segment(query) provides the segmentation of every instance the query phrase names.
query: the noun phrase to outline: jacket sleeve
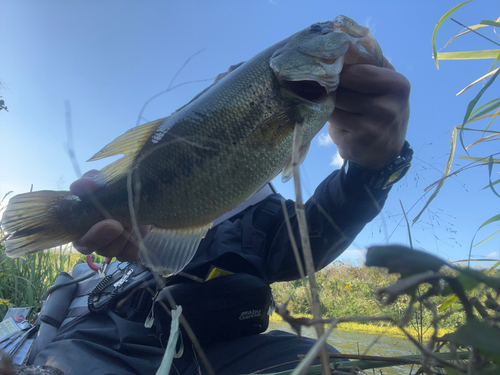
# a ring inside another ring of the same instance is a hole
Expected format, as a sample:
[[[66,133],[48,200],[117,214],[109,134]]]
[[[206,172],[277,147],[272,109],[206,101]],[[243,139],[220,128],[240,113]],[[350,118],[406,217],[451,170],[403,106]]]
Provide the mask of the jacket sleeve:
[[[335,171],[318,186],[313,196],[306,202],[305,207],[311,246],[316,270],[322,269],[339,256],[353,241],[366,224],[375,218],[380,212],[385,202],[389,189],[385,190],[371,191],[340,169]],[[273,224],[266,231],[266,245],[265,250],[266,276],[267,282],[284,281],[300,278],[284,217],[282,210],[275,217]],[[293,201],[287,200],[286,205],[296,242],[299,248],[299,253],[302,254],[297,219]]]

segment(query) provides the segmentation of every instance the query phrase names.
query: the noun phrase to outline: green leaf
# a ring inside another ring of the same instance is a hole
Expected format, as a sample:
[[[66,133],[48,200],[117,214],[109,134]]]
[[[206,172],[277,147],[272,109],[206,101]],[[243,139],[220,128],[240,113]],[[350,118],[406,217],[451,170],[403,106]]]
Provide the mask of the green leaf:
[[[446,309],[458,300],[458,297],[455,295],[454,295],[450,297],[438,307],[438,311],[443,311]]]
[[[439,193],[447,178],[451,169],[454,157],[456,146],[457,128],[454,127],[451,140],[451,148],[449,157],[446,165],[445,170],[441,179],[437,185],[435,190],[431,196],[427,201],[422,209],[413,220],[412,223],[415,224],[426,209]]]
[[[497,367],[494,369],[489,369],[477,372],[477,375],[498,375],[500,373],[500,369]]]
[[[398,245],[391,245],[387,246],[373,246],[369,248],[367,252],[365,265],[369,267],[384,267],[388,269],[389,273],[399,273],[402,275],[410,275],[432,271],[437,272],[443,265],[448,264],[443,260],[426,252],[418,250],[413,250],[407,247]]]
[[[499,53],[498,49],[494,50],[487,50],[471,51],[451,52],[447,52],[437,53],[437,57],[442,60],[459,60],[482,59],[496,59]]]
[[[476,161],[477,162],[482,162],[485,166],[488,162],[489,158],[487,157],[479,157],[465,156],[461,156],[457,159]],[[493,159],[493,163],[500,163],[500,159]],[[489,186],[490,185],[486,186],[489,187]]]
[[[490,188],[496,196],[500,198],[500,196],[495,189],[492,183],[491,177],[493,170],[493,158],[490,154],[488,166],[489,170],[489,186]]]
[[[428,283],[435,286],[438,281],[443,278],[443,275],[439,273],[419,273],[409,276],[405,277],[401,277],[396,283],[384,288],[380,288],[376,293],[380,296],[387,296],[383,304],[390,304],[394,302],[401,295],[406,294],[410,295],[414,295],[419,285]]]
[[[481,97],[491,85],[493,83],[500,73],[499,69],[488,81],[479,92],[476,96],[469,104],[466,111],[462,125],[463,126],[466,124],[469,119],[470,114]],[[461,129],[460,132],[460,140],[463,148],[465,149],[465,146],[463,140],[463,129]]]
[[[440,311],[443,311],[455,302],[458,298],[459,297],[453,296],[449,298],[438,307],[439,312]],[[499,265],[500,267],[500,261],[497,261],[496,263],[487,270],[484,273],[487,275],[494,271]]]
[[[470,319],[467,323],[459,328],[454,332],[450,334],[445,334],[443,337],[444,340],[448,340],[452,343],[466,347],[472,347],[487,355],[496,362],[500,359],[500,329],[494,326],[491,326],[475,319]]]
[[[500,220],[500,214],[498,215],[496,215],[487,220],[480,226],[478,230],[479,230],[485,226],[494,222]]]
[[[498,61],[500,61],[500,51],[498,55],[496,58],[490,68],[489,71],[490,72],[494,69]]]
[[[467,1],[459,4],[446,13],[438,22],[435,27],[433,32],[432,39],[432,45],[433,55],[437,68],[439,69],[438,55],[435,40],[437,33],[438,30],[443,22],[452,14],[461,7],[466,4],[472,1],[473,0],[469,0]]]
[[[500,281],[499,279],[487,276],[484,272],[470,268],[460,269],[460,273],[466,277],[483,283],[489,287],[494,289],[497,290],[500,288]]]
[[[494,233],[478,243],[472,246],[475,247],[480,246],[482,244],[486,242],[497,235],[500,234],[500,230],[498,230],[498,231]]]
[[[456,278],[456,279],[462,286],[464,290],[465,291],[469,291],[475,289],[480,283],[479,281],[466,275],[467,274],[460,273]],[[454,293],[450,286],[446,285],[442,293],[443,296],[454,295]]]
[[[484,20],[480,21],[480,24],[492,26],[496,27],[500,27],[500,22],[489,20]]]
[[[500,131],[488,130],[480,129],[468,128],[464,127],[463,129],[466,131],[474,131],[487,133],[491,133],[498,134],[499,132]]]
[[[500,98],[499,98],[489,101],[490,102],[484,104],[471,113],[471,117],[470,117],[469,121],[476,119],[491,112],[500,107]],[[492,104],[489,106],[487,105]]]
[[[446,367],[445,368],[446,375],[462,375],[464,374],[460,371],[452,368]]]
[[[498,180],[497,180],[491,183],[491,185],[496,185],[500,183],[500,179]],[[486,186],[481,189],[482,190],[484,190],[490,187],[490,184]]]
[[[488,130],[493,122],[496,118],[496,117],[500,115],[500,109],[498,110],[497,110],[491,119],[482,136],[484,136],[485,132],[488,131]],[[500,134],[499,132],[498,134]]]

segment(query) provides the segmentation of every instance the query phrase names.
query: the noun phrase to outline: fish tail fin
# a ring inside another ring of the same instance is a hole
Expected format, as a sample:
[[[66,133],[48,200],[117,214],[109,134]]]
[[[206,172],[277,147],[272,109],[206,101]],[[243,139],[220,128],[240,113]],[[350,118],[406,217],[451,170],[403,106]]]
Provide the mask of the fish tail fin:
[[[68,243],[75,240],[74,236],[64,230],[63,220],[57,215],[61,200],[71,197],[78,200],[76,196],[71,195],[69,191],[38,191],[17,195],[10,199],[6,210],[3,215],[1,223],[3,228],[9,235],[5,243],[5,253],[12,258],[16,258],[25,255]]]
[[[202,239],[210,228],[211,224],[200,227],[176,230],[169,230],[156,227],[144,238],[144,247],[141,247],[140,259],[149,268],[154,271],[163,274],[176,274],[182,270],[191,260],[194,256]]]

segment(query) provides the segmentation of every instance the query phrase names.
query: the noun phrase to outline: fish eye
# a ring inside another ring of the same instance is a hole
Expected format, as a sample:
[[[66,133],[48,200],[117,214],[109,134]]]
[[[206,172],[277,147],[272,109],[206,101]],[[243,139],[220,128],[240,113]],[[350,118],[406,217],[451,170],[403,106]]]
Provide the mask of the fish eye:
[[[314,24],[309,27],[309,30],[314,32],[318,32],[323,30],[323,27],[320,25],[318,24]]]

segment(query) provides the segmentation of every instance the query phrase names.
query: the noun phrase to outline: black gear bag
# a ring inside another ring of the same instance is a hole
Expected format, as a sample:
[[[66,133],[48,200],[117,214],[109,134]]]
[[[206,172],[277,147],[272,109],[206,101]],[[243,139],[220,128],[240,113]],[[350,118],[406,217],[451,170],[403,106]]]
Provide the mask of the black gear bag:
[[[272,312],[273,304],[271,289],[261,278],[244,273],[237,273],[218,277],[204,282],[189,281],[164,287],[158,295],[153,306],[154,312],[154,321],[157,328],[168,339],[171,324],[170,311],[173,307],[169,301],[174,301],[176,305],[181,305],[183,315],[201,344],[211,344],[239,337],[262,333],[269,327],[269,316]],[[181,323],[181,329],[184,339],[188,338],[185,329]]]

